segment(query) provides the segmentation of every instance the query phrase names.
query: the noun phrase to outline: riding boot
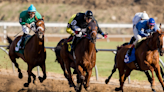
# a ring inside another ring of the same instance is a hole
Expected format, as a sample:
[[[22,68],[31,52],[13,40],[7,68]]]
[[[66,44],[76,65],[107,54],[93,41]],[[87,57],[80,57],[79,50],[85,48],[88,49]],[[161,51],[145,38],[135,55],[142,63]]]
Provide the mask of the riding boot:
[[[20,44],[20,49],[24,49],[23,42],[24,44],[26,33],[25,35],[25,32],[21,38],[22,40]]]
[[[72,50],[74,49],[75,41],[75,36],[73,36],[71,47],[71,51]]]
[[[74,39],[72,35],[67,39],[68,49],[68,51],[71,52],[73,40]]]
[[[135,45],[133,44],[129,50],[128,48],[127,54],[128,52],[128,56],[130,56],[133,48]]]

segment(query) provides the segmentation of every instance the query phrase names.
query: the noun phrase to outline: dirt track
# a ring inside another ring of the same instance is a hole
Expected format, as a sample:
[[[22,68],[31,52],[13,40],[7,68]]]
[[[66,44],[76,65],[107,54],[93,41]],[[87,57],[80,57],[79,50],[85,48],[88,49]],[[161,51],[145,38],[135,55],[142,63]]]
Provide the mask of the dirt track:
[[[25,71],[22,71],[23,75],[23,79],[19,79],[17,76],[17,71],[14,75],[12,72],[13,71],[0,70],[0,92],[75,92],[74,89],[75,88],[70,88],[67,82],[63,76],[64,75],[49,73],[47,73],[48,77],[43,83],[40,83],[37,78],[36,83],[36,84],[31,83],[28,88],[23,87],[23,85],[26,81],[27,83],[27,76]],[[92,77],[90,83],[91,81],[90,87],[90,91],[88,92],[114,92],[115,87],[119,87],[119,84],[117,79],[111,79],[111,80],[107,86],[104,82],[105,78],[99,78],[99,81],[95,81],[95,79],[96,78]],[[131,81],[131,84],[125,83],[124,91],[127,92],[151,92],[150,85],[148,82],[143,82]],[[157,92],[161,92],[162,91],[162,87],[160,86],[159,81],[156,86]],[[82,92],[86,92],[83,87]],[[36,72],[33,73],[36,74]]]

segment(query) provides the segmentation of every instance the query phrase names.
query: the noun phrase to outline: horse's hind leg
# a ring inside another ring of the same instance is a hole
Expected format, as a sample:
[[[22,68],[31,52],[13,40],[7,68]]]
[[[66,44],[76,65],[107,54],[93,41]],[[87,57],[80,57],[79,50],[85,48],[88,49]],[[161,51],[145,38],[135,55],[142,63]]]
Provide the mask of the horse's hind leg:
[[[108,78],[108,79],[105,80],[105,82],[107,85],[109,81],[113,74],[116,70],[115,64],[112,71],[112,72]]]
[[[124,76],[125,76],[124,69],[125,71],[124,67],[120,67],[122,68],[118,68],[119,72],[119,76],[120,86],[119,88],[115,88],[115,91],[119,91],[122,90],[122,92],[123,92],[123,89],[124,79],[125,81]]]
[[[16,68],[18,68],[18,72],[19,72],[18,76],[21,80],[23,77],[23,76],[19,67],[18,62],[17,64],[16,59],[17,58],[13,57],[10,56],[11,61],[13,62]]]
[[[28,66],[28,71],[27,69],[28,75],[28,82],[24,84],[24,87],[28,87],[29,85],[30,82],[31,84],[31,77],[32,75],[35,81],[36,77],[32,72],[33,67],[29,65]]]
[[[41,83],[45,80],[47,76],[46,77],[46,72],[45,63],[40,66],[42,70],[43,74],[43,78],[39,76],[40,77],[38,77]]]
[[[152,83],[152,79],[148,71],[146,69],[144,72],[146,75],[150,84]]]

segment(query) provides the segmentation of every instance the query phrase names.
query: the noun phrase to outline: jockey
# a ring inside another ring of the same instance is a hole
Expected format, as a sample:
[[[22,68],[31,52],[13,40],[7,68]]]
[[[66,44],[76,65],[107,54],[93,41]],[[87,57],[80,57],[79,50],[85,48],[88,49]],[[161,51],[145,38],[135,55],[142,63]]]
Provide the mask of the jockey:
[[[98,29],[98,33],[100,33],[103,37],[107,38],[107,34],[104,34],[100,28],[99,27],[97,22],[93,16],[93,15],[92,11],[89,10],[84,13],[78,13],[73,15],[69,21],[67,27],[66,31],[68,31],[66,32],[72,35],[68,38],[68,45],[69,43],[72,47],[73,42],[75,38],[74,39],[75,35],[74,37],[75,33],[75,31],[80,31],[78,30],[83,31],[85,32],[87,27],[88,23],[92,21],[96,21],[96,22]],[[73,47],[72,48],[68,48],[69,50],[70,52]]]
[[[133,31],[134,35],[131,39],[130,43],[131,44],[133,40],[132,39],[135,39],[133,38],[138,39],[139,39],[138,36],[138,31],[135,30],[135,27],[138,22],[142,20],[148,20],[149,18],[148,13],[147,15],[146,11],[142,12],[136,13],[133,19]]]
[[[152,18],[148,19],[150,20],[143,20],[137,23],[137,24],[134,29],[134,31],[137,31],[138,33],[137,37],[138,37],[133,44],[131,48],[127,51],[129,56],[131,55],[132,48],[134,47],[138,40],[139,40],[143,37],[145,37],[150,36],[148,35],[152,32],[156,32],[155,31],[159,30],[159,29],[156,24],[154,19]]]
[[[27,10],[21,12],[19,18],[19,23],[21,24],[23,33],[24,33],[22,37],[21,36],[21,40],[22,40],[20,45],[22,50],[23,48],[24,50],[23,43],[25,39],[25,37],[28,33],[29,35],[29,29],[33,30],[34,32],[35,30],[35,22],[34,24],[35,20],[35,16],[39,19],[43,18],[42,17],[40,14],[40,13],[37,12],[35,7],[33,5],[32,3]]]

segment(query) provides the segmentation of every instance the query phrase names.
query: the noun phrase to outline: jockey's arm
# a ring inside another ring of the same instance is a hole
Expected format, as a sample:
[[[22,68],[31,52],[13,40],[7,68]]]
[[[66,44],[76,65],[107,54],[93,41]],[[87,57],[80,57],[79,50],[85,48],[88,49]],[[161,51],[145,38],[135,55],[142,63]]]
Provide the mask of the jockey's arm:
[[[70,26],[72,26],[68,23],[66,30],[66,32],[72,35],[73,36],[74,36],[74,32],[71,28]]]
[[[145,21],[145,25],[143,22],[140,22],[136,24],[136,29],[138,30],[138,34],[142,37],[147,37],[149,35],[145,33],[143,33],[145,32],[141,30],[143,29],[146,30],[145,27],[147,25]]]
[[[147,37],[149,35],[145,33],[141,30],[143,28],[138,28],[137,31],[138,29],[138,34],[142,37]]]
[[[35,15],[38,19],[42,19],[42,17],[40,13],[36,11]]]
[[[24,11],[20,13],[19,18],[19,22],[21,25],[25,25],[26,21],[25,23],[25,16]]]

